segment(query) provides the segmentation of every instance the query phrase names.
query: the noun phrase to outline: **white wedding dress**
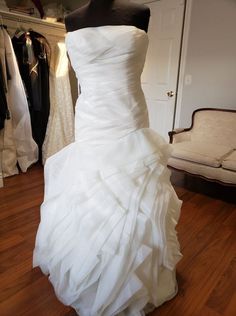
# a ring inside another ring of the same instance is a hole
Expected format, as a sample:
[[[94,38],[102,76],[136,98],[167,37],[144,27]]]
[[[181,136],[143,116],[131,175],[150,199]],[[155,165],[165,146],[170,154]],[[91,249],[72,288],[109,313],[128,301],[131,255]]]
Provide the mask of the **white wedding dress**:
[[[174,296],[177,291],[175,275],[175,267],[181,256],[175,230],[175,226],[179,217],[181,202],[177,197],[169,181],[170,173],[166,166],[169,155],[169,145],[155,132],[148,128],[148,115],[140,80],[148,43],[148,38],[145,32],[133,26],[118,25],[114,26],[103,26],[86,28],[67,33],[66,44],[71,61],[81,85],[81,93],[76,106],[75,129],[75,141],[47,160],[45,167],[45,197],[41,209],[41,221],[37,234],[33,260],[33,266],[39,266],[53,284],[57,296],[64,304],[72,306],[80,316],[133,316],[144,315],[149,309],[160,305]]]

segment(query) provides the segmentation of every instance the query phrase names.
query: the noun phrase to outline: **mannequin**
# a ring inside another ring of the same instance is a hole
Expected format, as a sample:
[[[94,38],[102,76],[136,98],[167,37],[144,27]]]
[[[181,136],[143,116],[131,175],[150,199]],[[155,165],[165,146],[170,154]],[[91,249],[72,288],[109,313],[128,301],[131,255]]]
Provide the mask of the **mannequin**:
[[[147,33],[150,14],[150,10],[147,6],[138,4],[132,3],[126,0],[90,0],[86,5],[78,9],[66,16],[65,21],[66,28],[67,32],[71,32],[81,28],[91,27],[95,27],[107,25],[132,25],[143,30]]]

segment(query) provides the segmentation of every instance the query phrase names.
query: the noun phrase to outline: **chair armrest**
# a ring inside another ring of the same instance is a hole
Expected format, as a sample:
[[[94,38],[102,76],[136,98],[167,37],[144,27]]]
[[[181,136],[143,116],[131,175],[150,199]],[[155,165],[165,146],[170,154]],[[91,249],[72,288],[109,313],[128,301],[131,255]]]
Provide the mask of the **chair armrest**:
[[[176,143],[189,140],[191,139],[191,133],[189,128],[183,129],[185,128],[177,128],[168,133],[170,139],[169,142],[172,143]]]

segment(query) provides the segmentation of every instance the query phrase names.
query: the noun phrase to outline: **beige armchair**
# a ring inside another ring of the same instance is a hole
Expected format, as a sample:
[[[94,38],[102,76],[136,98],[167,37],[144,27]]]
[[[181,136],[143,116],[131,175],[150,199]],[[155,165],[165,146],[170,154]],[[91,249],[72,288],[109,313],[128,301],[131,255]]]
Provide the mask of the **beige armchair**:
[[[236,185],[236,110],[231,110],[208,108],[203,108],[193,111],[191,128],[179,129],[169,132],[171,146],[173,150],[171,157],[168,162],[168,165],[173,168],[184,171],[191,174],[203,177],[209,180],[217,181],[226,184]]]

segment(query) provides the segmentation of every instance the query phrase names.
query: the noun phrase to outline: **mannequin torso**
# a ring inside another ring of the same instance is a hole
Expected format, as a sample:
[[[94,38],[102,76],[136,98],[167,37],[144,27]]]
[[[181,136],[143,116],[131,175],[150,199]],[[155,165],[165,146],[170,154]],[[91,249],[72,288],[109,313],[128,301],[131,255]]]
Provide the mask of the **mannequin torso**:
[[[96,27],[106,25],[132,25],[143,30],[147,32],[150,15],[150,10],[147,6],[143,5],[137,4],[132,3],[126,0],[90,0],[88,4],[78,9],[66,16],[65,21],[66,28],[67,32],[74,31],[81,28],[92,27]]]

